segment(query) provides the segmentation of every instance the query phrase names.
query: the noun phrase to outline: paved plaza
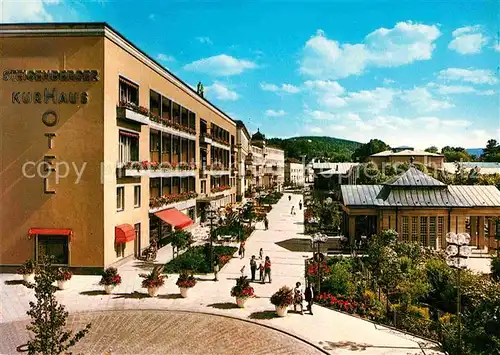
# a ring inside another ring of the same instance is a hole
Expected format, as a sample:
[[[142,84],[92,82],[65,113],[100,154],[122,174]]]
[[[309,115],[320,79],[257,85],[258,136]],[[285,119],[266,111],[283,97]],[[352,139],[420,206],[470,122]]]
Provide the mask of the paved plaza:
[[[73,276],[69,289],[56,292],[58,300],[65,305],[74,319],[91,319],[101,336],[93,349],[87,344],[98,335],[89,336],[80,347],[84,353],[92,354],[105,349],[107,341],[115,354],[132,354],[131,349],[142,348],[138,344],[148,338],[154,348],[147,354],[197,354],[204,349],[206,354],[275,354],[314,353],[320,350],[332,354],[431,354],[436,353],[434,344],[355,317],[318,306],[314,308],[314,316],[291,313],[285,318],[279,318],[274,315],[274,306],[270,304],[269,298],[280,286],[287,285],[291,287],[298,281],[304,282],[304,259],[312,255],[308,252],[293,252],[278,246],[277,242],[295,238],[310,239],[303,235],[302,212],[297,209],[301,195],[293,195],[290,203],[286,194],[268,215],[270,229],[265,231],[260,223],[247,242],[245,259],[234,258],[220,271],[220,282],[212,282],[213,275],[200,276],[197,285],[190,290],[188,299],[180,298],[176,284],[177,275],[171,275],[157,298],[148,297],[146,290],[141,288],[141,279],[138,274],[147,270],[151,266],[132,259],[119,268],[123,283],[115,288],[113,295],[105,295],[99,283],[100,276]],[[27,317],[28,302],[34,299],[33,292],[15,280],[21,280],[21,275],[3,274],[0,278],[1,285],[0,339],[9,339],[10,349],[25,339],[25,335],[11,336],[16,332],[21,333]],[[234,298],[230,296],[230,290],[239,276],[241,267],[246,264],[246,274],[249,274],[249,259],[252,254],[257,255],[260,248],[264,248],[264,255],[270,256],[272,263],[272,284],[253,283],[257,298],[248,300],[245,309],[236,308]],[[160,251],[157,262],[165,263],[172,256],[168,245]],[[116,338],[116,332],[121,326],[132,335]],[[218,340],[232,344],[227,349],[217,343]],[[290,215],[291,204],[295,205],[296,215]],[[155,326],[164,331],[157,334]],[[106,322],[111,322],[114,326],[105,326]],[[120,317],[121,322],[115,322],[115,317]],[[236,344],[245,344],[242,349]],[[199,315],[206,312],[213,315]]]

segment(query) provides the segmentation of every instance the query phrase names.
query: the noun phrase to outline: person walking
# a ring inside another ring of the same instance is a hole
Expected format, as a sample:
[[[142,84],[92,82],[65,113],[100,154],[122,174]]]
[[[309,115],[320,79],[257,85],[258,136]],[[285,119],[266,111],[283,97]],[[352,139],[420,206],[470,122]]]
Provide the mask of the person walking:
[[[255,255],[252,255],[250,262],[251,276],[251,281],[255,281],[255,275],[257,267],[256,259]]]
[[[262,260],[263,258],[263,248],[260,248],[259,253],[259,259]]]
[[[294,308],[295,313],[296,311],[297,306],[300,306],[300,312],[302,316],[303,314],[303,297],[302,292],[300,288],[301,284],[302,283],[298,282],[297,281],[296,286],[294,289],[294,298],[293,302]]]
[[[218,277],[219,267],[220,269],[217,257],[214,261],[213,269],[214,275],[214,281],[218,281]]]
[[[302,202],[300,199],[299,204],[299,210],[303,209],[302,208]]]
[[[243,266],[240,270],[241,275],[243,278],[245,270],[245,265],[243,265]]]
[[[295,214],[294,210],[294,206],[292,206],[290,214],[293,215]]]
[[[243,259],[245,256],[245,243],[243,240],[240,244],[239,255],[240,255],[240,259]]]
[[[264,217],[264,222],[265,230],[268,230],[269,225],[269,221],[267,217],[268,216]]]
[[[291,195],[289,195],[288,198],[289,201],[291,201]]]
[[[272,282],[271,275],[271,261],[268,255],[265,257],[264,268],[264,275],[262,283],[266,283],[265,282],[266,277],[268,277],[270,283]]]
[[[314,291],[310,282],[308,284],[304,292],[305,300],[307,303],[307,310],[311,313],[309,314],[313,315],[312,308],[314,297]]]
[[[264,262],[262,261],[259,266],[259,280],[262,284],[264,281]]]

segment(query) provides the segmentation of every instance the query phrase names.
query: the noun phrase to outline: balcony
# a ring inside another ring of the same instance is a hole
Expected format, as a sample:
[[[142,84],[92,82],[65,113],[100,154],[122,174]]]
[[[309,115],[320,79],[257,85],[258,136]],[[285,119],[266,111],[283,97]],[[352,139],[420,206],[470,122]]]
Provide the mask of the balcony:
[[[149,124],[150,120],[149,119],[149,112],[147,108],[130,103],[121,102],[117,108],[117,117],[122,119],[145,125]]]
[[[217,147],[223,149],[230,150],[230,146],[229,142],[225,141],[224,140],[220,138],[212,137],[212,146]]]
[[[215,164],[211,166],[207,166],[207,170],[209,170],[211,175],[213,176],[230,175],[230,168],[228,167],[226,167],[220,164]]]
[[[196,170],[197,169],[196,164],[175,164],[151,162],[144,161],[142,162],[138,162],[118,163],[118,170],[119,172],[118,177],[136,177],[147,176],[152,178],[157,177],[195,177],[197,173]]]
[[[196,140],[196,130],[192,128],[176,123],[168,119],[161,118],[160,116],[150,113],[150,128],[184,138],[192,140]]]
[[[213,142],[211,135],[207,132],[204,132],[200,134],[200,142],[206,144],[212,144]]]
[[[177,208],[178,210],[182,210],[196,206],[196,199],[199,195],[195,192],[186,192],[182,193],[176,194],[171,194],[158,197],[154,197],[150,199],[149,210],[150,213],[154,213],[165,209],[172,208]]]

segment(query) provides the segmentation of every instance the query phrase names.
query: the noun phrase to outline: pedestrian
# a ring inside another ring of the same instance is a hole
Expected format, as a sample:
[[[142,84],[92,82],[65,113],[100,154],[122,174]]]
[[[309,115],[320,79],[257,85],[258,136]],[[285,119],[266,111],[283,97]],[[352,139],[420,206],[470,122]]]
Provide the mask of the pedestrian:
[[[289,195],[288,198],[289,201],[291,201],[291,195]]]
[[[218,277],[219,267],[218,259],[216,258],[214,261],[213,269],[214,275],[214,281],[218,281]]]
[[[239,250],[240,259],[243,259],[245,256],[245,243],[243,240],[240,244],[240,250],[239,248],[240,252]]]
[[[262,261],[259,266],[259,281],[262,283],[264,283],[264,262]]]
[[[300,312],[302,316],[303,314],[303,297],[302,292],[300,288],[301,284],[302,283],[298,282],[297,281],[296,286],[294,289],[294,298],[293,302],[294,306],[294,311],[296,312],[297,305],[298,306],[300,306]]]
[[[311,313],[309,314],[313,315],[312,308],[314,297],[314,291],[310,282],[308,284],[304,292],[305,300],[307,303],[307,310]]]
[[[244,264],[243,266],[240,270],[241,276],[243,277],[244,276],[245,266]]]
[[[252,255],[250,262],[251,276],[251,281],[255,281],[255,275],[257,267],[256,259],[255,255]]]
[[[299,210],[303,209],[302,208],[302,202],[300,199],[299,204]]]
[[[269,278],[269,283],[273,282],[272,281],[271,276],[271,261],[268,255],[265,257],[264,270],[264,274],[263,281],[261,282],[265,283],[266,276],[267,277]]]
[[[292,206],[291,211],[291,213],[289,214],[294,215],[295,214],[294,210],[294,206]]]
[[[269,222],[267,217],[268,216],[264,217],[264,222],[265,230],[268,230]]]
[[[260,248],[259,253],[259,259],[262,260],[263,258],[263,248]]]

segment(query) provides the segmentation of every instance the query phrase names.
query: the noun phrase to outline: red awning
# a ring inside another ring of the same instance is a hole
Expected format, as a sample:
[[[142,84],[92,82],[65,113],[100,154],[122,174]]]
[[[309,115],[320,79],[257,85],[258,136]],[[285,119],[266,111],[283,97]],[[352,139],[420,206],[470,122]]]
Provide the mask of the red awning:
[[[30,228],[28,232],[28,237],[29,239],[36,235],[62,235],[70,237],[70,242],[73,235],[73,233],[71,229],[56,228]]]
[[[119,133],[120,135],[132,137],[137,138],[139,138],[139,134],[126,131],[120,130]]]
[[[187,227],[193,224],[193,220],[189,218],[189,217],[178,210],[174,208],[169,209],[154,213],[158,217],[175,228],[178,229],[182,229]]]
[[[135,229],[132,225],[126,224],[121,224],[123,225],[116,226],[115,229],[115,243],[117,244],[121,244],[129,242],[135,240],[135,236],[136,234]]]

